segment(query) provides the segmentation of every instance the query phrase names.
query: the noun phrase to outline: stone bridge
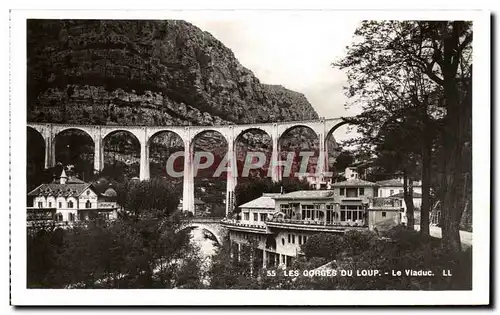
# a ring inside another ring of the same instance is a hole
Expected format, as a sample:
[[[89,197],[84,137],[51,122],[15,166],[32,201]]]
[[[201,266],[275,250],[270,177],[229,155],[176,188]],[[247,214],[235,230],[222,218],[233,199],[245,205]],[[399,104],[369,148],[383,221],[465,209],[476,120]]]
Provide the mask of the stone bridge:
[[[227,231],[225,228],[223,228],[220,222],[223,218],[210,218],[212,217],[200,218],[195,217],[184,221],[183,222],[180,229],[181,230],[188,228],[198,228],[203,229],[211,233],[216,239],[220,246],[222,244]]]
[[[327,119],[240,125],[206,126],[133,126],[99,125],[58,124],[44,123],[32,123],[28,122],[27,126],[40,134],[45,144],[45,169],[55,166],[55,144],[57,135],[67,130],[78,130],[88,135],[94,141],[94,169],[97,173],[104,168],[104,139],[117,132],[126,132],[135,137],[140,144],[140,180],[148,180],[150,176],[149,171],[149,148],[152,138],[160,132],[171,132],[179,136],[184,144],[184,160],[183,183],[183,210],[194,213],[194,174],[193,163],[194,141],[197,136],[210,131],[217,132],[223,136],[228,146],[228,164],[226,198],[226,215],[232,211],[234,199],[234,190],[237,184],[236,155],[235,145],[238,138],[246,132],[254,130],[259,130],[264,132],[272,139],[271,174],[273,180],[278,182],[282,178],[281,174],[279,145],[281,137],[289,131],[298,127],[304,127],[314,131],[319,140],[319,153],[318,174],[326,172],[328,158],[327,139],[336,129],[347,123],[343,118]]]

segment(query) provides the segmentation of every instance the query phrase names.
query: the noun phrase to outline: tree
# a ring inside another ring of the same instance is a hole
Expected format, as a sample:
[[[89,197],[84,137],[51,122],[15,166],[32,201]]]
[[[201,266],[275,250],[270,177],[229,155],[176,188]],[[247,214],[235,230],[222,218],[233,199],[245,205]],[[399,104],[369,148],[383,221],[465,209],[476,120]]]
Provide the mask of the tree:
[[[117,187],[117,200],[120,205],[127,210],[127,213],[138,220],[141,216],[162,218],[167,217],[176,211],[180,200],[178,190],[165,179],[152,179],[147,181],[130,181],[122,183]]]
[[[365,127],[364,135],[375,138],[380,128],[398,109],[404,111],[410,104],[417,109],[419,122],[424,126],[422,136],[423,144],[422,149],[423,161],[426,165],[422,167],[423,189],[428,190],[429,184],[429,154],[430,133],[427,123],[430,117],[443,120],[440,137],[443,148],[439,157],[442,164],[442,179],[443,193],[442,197],[443,219],[443,246],[452,250],[460,250],[459,223],[467,197],[463,193],[470,184],[470,172],[467,168],[468,152],[471,145],[471,98],[472,64],[471,58],[472,26],[470,22],[460,21],[365,21],[356,31],[358,41],[349,48],[347,57],[334,65],[348,69],[349,86],[347,93],[355,103],[369,102],[364,109],[372,109],[367,113],[363,113],[354,120]],[[424,202],[425,207],[428,212],[428,202]]]
[[[330,233],[321,233],[309,236],[305,244],[301,246],[301,248],[307,258],[318,257],[322,257],[328,260],[332,260],[336,258],[338,254],[342,251],[343,240],[342,236]]]
[[[66,230],[55,231],[49,227],[42,232],[32,232],[33,236],[28,238],[28,282],[31,287],[39,286],[57,288],[75,287],[96,288],[169,288],[178,287],[189,288],[202,287],[201,259],[198,254],[199,250],[190,243],[189,229],[183,229],[179,214],[175,212],[179,200],[165,182],[145,181],[140,183],[130,182],[119,185],[118,194],[119,199],[125,206],[126,210],[130,209],[129,215],[124,215],[111,222],[97,220],[75,225]]]
[[[339,180],[337,181],[345,180],[345,177],[340,176],[339,173],[344,172],[346,168],[350,166],[354,163],[355,159],[354,154],[350,151],[346,150],[342,150],[336,158],[334,164],[333,163],[334,173],[335,177],[333,179]]]
[[[403,174],[403,194],[407,210],[408,228],[414,229],[413,180],[418,172],[419,156],[419,144],[417,136],[419,135],[417,128],[410,123],[408,118],[404,117],[398,117],[398,118],[390,120],[384,124],[378,134],[378,139],[373,143],[377,143],[375,149],[377,153],[375,164],[380,166],[387,172],[393,174]]]
[[[214,256],[209,272],[210,284],[210,288],[221,289],[257,289],[259,285],[260,272],[255,263],[257,255],[257,247],[256,243],[251,241],[246,244],[242,244],[238,247],[237,243],[233,243],[227,238],[219,248]]]

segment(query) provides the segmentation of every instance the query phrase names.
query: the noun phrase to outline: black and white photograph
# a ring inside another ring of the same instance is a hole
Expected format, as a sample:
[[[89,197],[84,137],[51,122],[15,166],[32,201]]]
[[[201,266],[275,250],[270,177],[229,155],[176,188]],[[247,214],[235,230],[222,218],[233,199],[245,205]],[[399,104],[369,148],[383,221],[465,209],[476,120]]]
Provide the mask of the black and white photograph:
[[[489,303],[490,181],[489,104],[490,17],[487,12],[412,12],[282,11],[100,11],[11,11],[11,86],[12,134],[11,161],[12,305],[418,305],[484,305]]]

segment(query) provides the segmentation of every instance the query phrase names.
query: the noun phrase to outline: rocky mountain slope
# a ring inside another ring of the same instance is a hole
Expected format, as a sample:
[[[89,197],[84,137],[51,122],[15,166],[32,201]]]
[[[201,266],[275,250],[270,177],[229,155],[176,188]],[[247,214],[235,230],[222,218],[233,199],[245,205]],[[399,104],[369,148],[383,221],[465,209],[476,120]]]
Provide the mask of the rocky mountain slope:
[[[251,71],[241,65],[230,50],[210,34],[185,21],[79,20],[28,20],[28,49],[28,120],[43,122],[97,124],[186,125],[216,125],[311,119],[317,118],[317,114],[304,95],[279,86],[262,84]]]
[[[262,84],[251,71],[240,64],[231,50],[210,34],[185,21],[118,20],[27,20],[27,120],[35,122],[136,125],[219,125],[315,119],[319,116],[303,94],[286,89],[282,86]],[[155,148],[149,157],[159,166],[164,165],[167,153],[179,150],[183,145],[179,138],[171,134],[162,134],[154,139]],[[271,152],[270,139],[265,135],[245,134],[238,145],[238,150],[258,150]],[[197,140],[194,147],[198,150],[209,149],[213,152],[226,152],[227,146],[220,135],[213,133]],[[108,146],[105,153],[105,161],[119,160],[137,162],[139,151],[128,150],[129,144],[122,140],[126,152],[115,152]],[[305,145],[310,150],[318,149],[317,141],[309,130],[297,129],[288,135],[298,144]],[[94,152],[89,148],[85,152]]]

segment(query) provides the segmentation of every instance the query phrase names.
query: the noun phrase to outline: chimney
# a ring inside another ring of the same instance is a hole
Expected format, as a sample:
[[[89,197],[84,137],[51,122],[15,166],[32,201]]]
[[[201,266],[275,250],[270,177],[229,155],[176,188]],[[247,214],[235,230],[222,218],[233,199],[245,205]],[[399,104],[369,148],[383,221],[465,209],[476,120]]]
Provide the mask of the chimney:
[[[62,185],[66,184],[67,180],[67,177],[65,172],[63,168],[60,178],[60,184],[64,184]]]

